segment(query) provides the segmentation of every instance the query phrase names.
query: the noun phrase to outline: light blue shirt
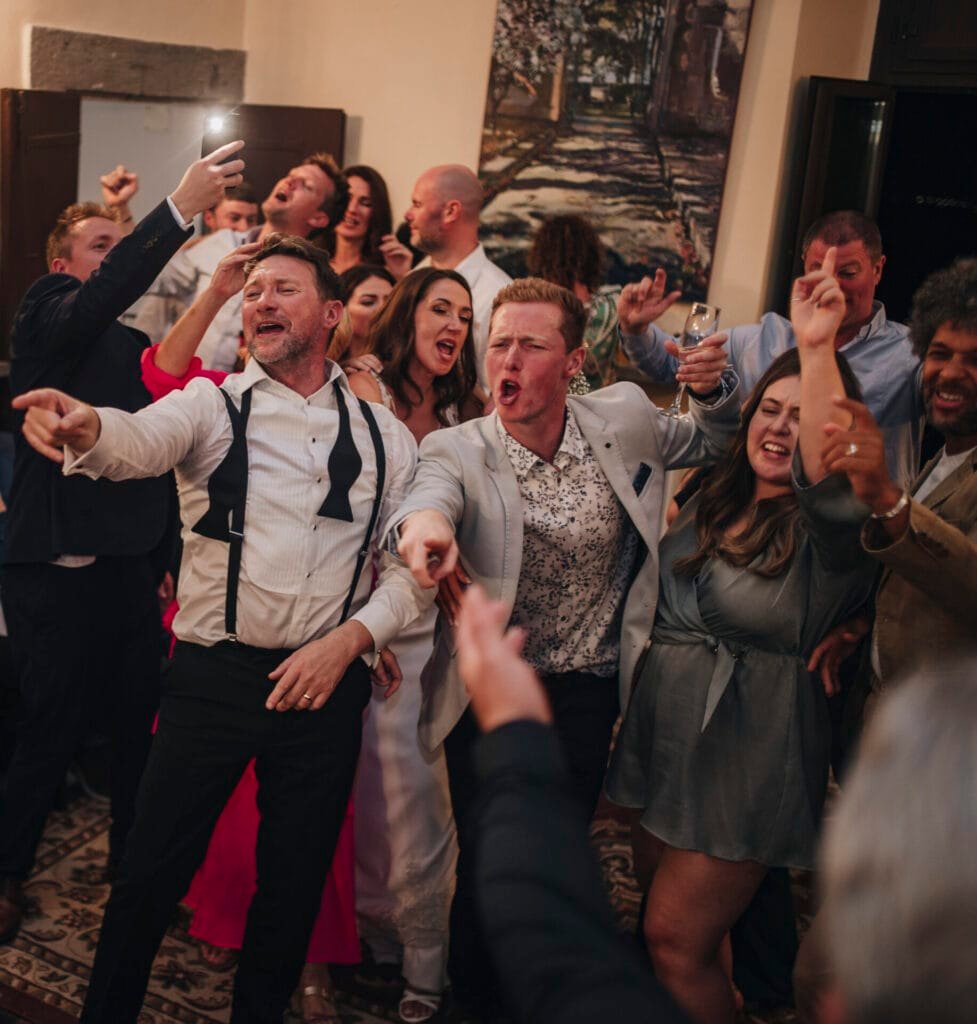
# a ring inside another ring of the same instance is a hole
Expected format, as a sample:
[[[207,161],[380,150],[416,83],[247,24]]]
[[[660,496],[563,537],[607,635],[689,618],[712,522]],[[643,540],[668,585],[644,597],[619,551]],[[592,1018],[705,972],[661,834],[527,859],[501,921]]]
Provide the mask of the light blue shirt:
[[[876,301],[872,318],[853,339],[839,350],[846,358],[860,386],[865,404],[872,413],[883,432],[888,469],[896,482],[907,488],[918,472],[919,456],[924,424],[924,411],[920,387],[921,365],[911,347],[907,326],[886,319],[884,306]],[[728,329],[729,340],[726,347],[729,363],[738,375],[744,395],[748,394],[771,363],[796,343],[790,321],[770,311],[756,324],[738,326]],[[651,324],[644,334],[632,336],[622,333],[623,348],[629,360],[654,381],[664,383],[673,382],[678,360],[664,349],[664,342],[674,338]]]

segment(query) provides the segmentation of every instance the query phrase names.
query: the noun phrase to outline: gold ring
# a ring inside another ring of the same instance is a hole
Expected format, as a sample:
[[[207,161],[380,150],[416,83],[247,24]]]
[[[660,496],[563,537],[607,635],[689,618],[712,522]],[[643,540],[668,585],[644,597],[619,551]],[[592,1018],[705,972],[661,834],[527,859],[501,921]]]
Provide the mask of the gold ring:
[[[301,699],[305,701],[311,701],[314,699],[311,694],[306,693],[302,695]]]

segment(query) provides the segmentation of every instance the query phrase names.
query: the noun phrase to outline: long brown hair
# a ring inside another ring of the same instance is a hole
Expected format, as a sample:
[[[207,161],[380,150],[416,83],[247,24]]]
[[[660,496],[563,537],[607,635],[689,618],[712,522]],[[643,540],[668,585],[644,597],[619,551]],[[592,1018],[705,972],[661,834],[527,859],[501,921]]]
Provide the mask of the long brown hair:
[[[318,242],[332,254],[336,253],[335,228],[345,213],[349,193],[348,182],[350,178],[357,177],[366,182],[370,190],[371,212],[366,235],[363,239],[360,254],[361,263],[384,264],[384,257],[378,248],[384,236],[392,233],[392,214],[387,185],[381,174],[375,169],[366,165],[354,165],[343,170],[343,179],[346,190],[346,198],[338,216],[331,220]]]
[[[794,492],[753,502],[756,477],[748,458],[747,443],[749,427],[767,389],[779,379],[800,375],[800,359],[796,349],[790,349],[775,360],[758,381],[741,410],[740,426],[723,461],[719,463],[702,490],[695,518],[697,550],[674,563],[675,571],[695,573],[712,557],[719,557],[733,566],[747,568],[765,578],[776,578],[786,570],[796,551],[800,518],[797,500]],[[843,355],[836,354],[845,392],[848,397],[860,400],[860,388]],[[746,530],[733,537],[725,537],[725,531],[752,507]]]
[[[415,269],[395,286],[382,310],[372,324],[369,350],[385,365],[381,376],[400,403],[410,409],[420,404],[424,397],[421,389],[410,375],[410,364],[414,349],[415,337],[414,324],[417,308],[432,286],[439,280],[450,280],[462,286],[471,303],[471,291],[465,279],[455,271],[428,267]],[[475,355],[472,333],[473,327],[470,321],[463,341],[459,357],[448,373],[434,378],[433,385],[436,396],[434,412],[441,425],[448,425],[447,409],[453,405],[461,412],[471,399],[476,384]]]

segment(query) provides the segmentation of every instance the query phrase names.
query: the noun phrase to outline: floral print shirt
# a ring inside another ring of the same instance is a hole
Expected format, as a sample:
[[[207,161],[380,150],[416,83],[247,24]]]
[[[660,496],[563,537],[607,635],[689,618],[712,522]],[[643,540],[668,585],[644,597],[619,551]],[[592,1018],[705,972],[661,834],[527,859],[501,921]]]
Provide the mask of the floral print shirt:
[[[611,677],[618,672],[621,618],[625,599],[633,577],[638,550],[637,534],[569,409],[563,439],[552,463],[547,463],[510,436],[497,418],[499,434],[515,474],[522,499],[524,531],[521,570],[511,622],[528,630],[524,656],[542,675],[580,671]]]

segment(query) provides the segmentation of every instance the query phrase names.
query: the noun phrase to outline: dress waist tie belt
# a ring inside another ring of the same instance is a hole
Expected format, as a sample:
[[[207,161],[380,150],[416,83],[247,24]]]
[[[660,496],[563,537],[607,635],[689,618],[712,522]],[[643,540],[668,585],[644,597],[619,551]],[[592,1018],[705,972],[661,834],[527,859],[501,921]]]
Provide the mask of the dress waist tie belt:
[[[681,632],[657,628],[652,636],[652,644],[659,643],[677,645],[689,645],[700,643],[707,647],[715,657],[713,670],[709,681],[700,732],[704,732],[727,688],[734,674],[736,665],[750,648],[727,639],[716,637],[712,634]]]

